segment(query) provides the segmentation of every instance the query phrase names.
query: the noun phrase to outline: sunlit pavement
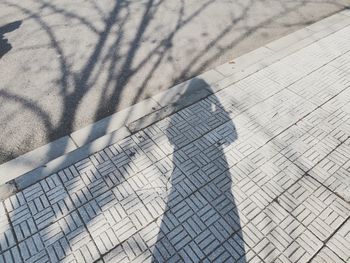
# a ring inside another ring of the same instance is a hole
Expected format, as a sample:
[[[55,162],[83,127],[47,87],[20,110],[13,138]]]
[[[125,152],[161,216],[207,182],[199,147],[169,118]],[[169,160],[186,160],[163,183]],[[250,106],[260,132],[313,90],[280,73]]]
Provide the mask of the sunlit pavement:
[[[209,96],[104,149],[70,166],[23,190],[0,203],[0,262],[45,262],[49,261],[82,262],[200,262],[350,262],[350,26],[347,26],[293,53],[252,75]]]

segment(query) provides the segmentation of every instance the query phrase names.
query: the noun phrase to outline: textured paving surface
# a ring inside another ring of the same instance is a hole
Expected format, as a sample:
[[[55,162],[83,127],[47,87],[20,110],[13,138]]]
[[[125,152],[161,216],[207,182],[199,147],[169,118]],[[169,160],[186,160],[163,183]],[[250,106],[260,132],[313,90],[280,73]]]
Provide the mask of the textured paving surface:
[[[184,0],[180,1],[168,0],[98,0],[0,0],[0,164],[5,162],[117,112],[186,80],[224,63],[328,16],[350,5],[350,0]]]
[[[14,195],[0,203],[0,262],[22,261],[35,262],[59,261],[100,262],[315,262],[350,262],[350,26],[339,31],[295,53],[235,84],[83,160]]]

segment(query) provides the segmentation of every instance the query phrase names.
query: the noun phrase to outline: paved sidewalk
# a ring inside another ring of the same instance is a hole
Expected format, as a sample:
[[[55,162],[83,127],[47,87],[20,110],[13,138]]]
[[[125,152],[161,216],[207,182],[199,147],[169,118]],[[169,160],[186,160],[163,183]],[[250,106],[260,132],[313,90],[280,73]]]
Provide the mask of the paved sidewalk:
[[[58,261],[73,262],[151,262],[350,262],[350,26],[347,26],[295,52],[234,84],[218,91],[218,86],[212,85],[213,94],[82,160],[13,195],[0,203],[0,262],[54,262]],[[183,98],[190,96],[185,92]]]

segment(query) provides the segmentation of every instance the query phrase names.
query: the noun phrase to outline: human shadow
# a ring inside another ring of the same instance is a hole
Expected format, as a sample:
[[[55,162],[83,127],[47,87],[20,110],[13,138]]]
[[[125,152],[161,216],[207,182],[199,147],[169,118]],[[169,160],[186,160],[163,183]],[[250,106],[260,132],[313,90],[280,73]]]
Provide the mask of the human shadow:
[[[0,27],[0,58],[1,58],[8,52],[12,49],[12,45],[7,41],[9,40],[5,38],[4,34],[11,32],[19,28],[22,22],[20,21],[14,21],[16,22],[9,23],[5,25]]]
[[[165,212],[161,220],[160,227],[156,242],[152,251],[152,262],[197,262],[207,259],[211,262],[236,261],[245,262],[245,251],[243,239],[241,232],[240,219],[232,190],[232,176],[229,171],[229,166],[224,153],[225,149],[237,139],[236,129],[229,115],[221,104],[218,98],[214,94],[205,99],[172,116],[166,131],[168,139],[173,146],[173,161],[174,167],[170,180],[170,185]],[[199,86],[210,89],[209,85],[202,80],[197,80],[194,85],[190,85],[184,94],[178,99],[178,103],[191,97],[195,88]]]

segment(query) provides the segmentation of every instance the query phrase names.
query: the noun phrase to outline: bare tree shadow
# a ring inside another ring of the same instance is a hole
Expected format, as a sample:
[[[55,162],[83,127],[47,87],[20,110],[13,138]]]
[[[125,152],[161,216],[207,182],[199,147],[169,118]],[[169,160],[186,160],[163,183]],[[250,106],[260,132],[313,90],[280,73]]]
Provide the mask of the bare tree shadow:
[[[12,49],[12,46],[5,37],[4,34],[11,32],[19,28],[22,22],[23,21],[14,21],[16,22],[9,23],[5,25],[0,27],[0,58],[2,57],[8,52]]]
[[[207,256],[213,261],[222,256],[245,262],[245,253],[239,216],[232,191],[232,178],[224,152],[225,147],[237,139],[235,127],[229,115],[214,95],[199,104],[195,104],[184,111],[181,124],[174,114],[165,132],[175,151],[172,155],[174,168],[171,177],[170,188],[166,198],[165,213],[159,223],[160,231],[157,236],[152,255],[154,261],[163,262],[171,260],[202,259]],[[11,226],[21,230],[23,237],[12,229],[8,231],[17,238],[17,244],[32,242],[31,236],[40,232],[40,241],[45,242],[43,237],[50,237],[50,232],[57,224],[61,232],[47,243],[35,246],[41,251],[34,251],[28,257],[38,258],[57,245],[64,244],[60,255],[51,254],[60,260],[71,251],[69,238],[94,237],[93,231],[98,232],[103,212],[117,206],[129,206],[130,199],[140,201],[140,197],[123,192],[130,170],[140,171],[132,161],[144,154],[143,144],[149,144],[152,140],[142,133],[135,147],[128,147],[129,137],[125,147],[118,148],[114,145],[38,183],[13,197],[19,206],[7,213]],[[92,47],[86,61],[77,73],[72,70],[66,54],[53,29],[37,14],[19,5],[15,7],[36,21],[49,37],[51,46],[57,55],[60,66],[59,80],[61,91],[62,110],[58,125],[54,124],[44,109],[34,103],[9,92],[1,92],[0,97],[17,102],[36,113],[44,124],[48,140],[56,139],[56,136],[74,131],[74,121],[80,104],[88,93],[94,86],[97,77],[104,69],[97,62],[109,63],[107,76],[100,100],[101,107],[95,113],[95,121],[107,115],[104,103],[111,104],[111,111],[116,110],[122,95],[133,76],[151,57],[156,59],[137,92],[135,100],[140,96],[164,58],[171,50],[173,39],[177,32],[211,4],[208,0],[185,19],[182,7],[175,27],[164,40],[147,54],[146,58],[135,66],[135,58],[138,48],[154,14],[162,1],[145,1],[142,19],[126,53],[125,59],[121,61],[120,44],[124,33],[123,24],[130,19],[128,1],[117,1],[109,13],[103,17],[104,25],[100,31],[91,25],[86,19],[46,2],[41,2],[43,8],[47,8],[66,17],[78,20],[98,35],[96,44]],[[188,71],[199,73],[212,61],[211,57],[201,63],[200,58],[206,51],[214,47],[218,41],[232,32],[236,24],[245,17],[251,7],[250,3],[243,8],[242,15],[232,21],[205,49],[200,51],[174,79],[174,84],[189,77]],[[116,235],[119,226],[112,220],[102,226],[111,225],[113,231],[105,235]],[[91,248],[90,253],[106,255],[115,245],[111,240],[111,246],[98,252]],[[296,9],[286,7],[279,15],[266,19],[265,23]],[[223,47],[229,50],[239,43],[246,35]],[[192,82],[180,99],[191,96]],[[23,210],[31,218],[28,222],[22,221]],[[120,222],[127,221],[133,214],[129,211]],[[1,249],[7,253],[16,246],[9,246]],[[251,34],[260,27],[256,26],[249,30],[247,34]],[[40,211],[29,204],[42,205]],[[107,44],[109,35],[113,36],[111,45]],[[120,16],[121,9],[125,10],[126,16]],[[217,253],[219,247],[224,248],[225,252]],[[115,34],[114,27],[117,23],[119,26]],[[201,83],[208,88],[207,83]],[[69,233],[68,238],[63,235]]]

